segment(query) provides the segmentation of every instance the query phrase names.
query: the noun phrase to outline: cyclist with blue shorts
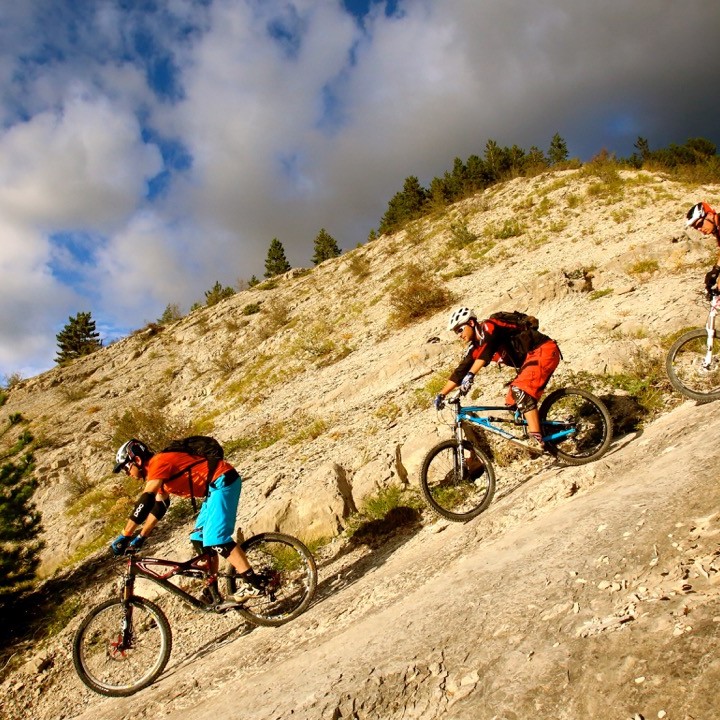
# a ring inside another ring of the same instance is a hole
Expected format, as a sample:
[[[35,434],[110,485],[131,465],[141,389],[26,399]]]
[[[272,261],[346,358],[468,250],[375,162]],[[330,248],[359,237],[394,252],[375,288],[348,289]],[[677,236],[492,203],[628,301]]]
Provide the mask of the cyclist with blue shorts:
[[[136,439],[131,439],[122,445],[116,456],[115,474],[122,471],[132,477],[145,482],[145,486],[122,532],[110,545],[114,555],[123,555],[128,548],[135,550],[142,547],[150,533],[165,514],[170,504],[170,495],[205,498],[190,538],[197,552],[209,552],[212,558],[212,572],[217,572],[218,554],[226,558],[238,573],[239,582],[233,600],[237,602],[262,594],[262,579],[254,573],[243,551],[233,538],[242,480],[236,469],[224,460],[219,460],[209,476],[208,459],[183,452],[165,452],[155,453],[144,443]]]

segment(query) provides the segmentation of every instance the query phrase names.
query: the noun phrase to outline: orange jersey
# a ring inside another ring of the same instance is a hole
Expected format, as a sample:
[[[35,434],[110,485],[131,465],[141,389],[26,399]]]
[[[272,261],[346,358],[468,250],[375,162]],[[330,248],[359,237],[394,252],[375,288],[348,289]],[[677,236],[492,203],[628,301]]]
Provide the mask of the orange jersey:
[[[195,497],[204,498],[207,493],[208,462],[205,458],[178,452],[161,452],[152,456],[147,464],[147,481],[162,480],[162,491],[182,497]],[[220,460],[212,476],[211,481],[217,478],[233,468],[227,461]]]

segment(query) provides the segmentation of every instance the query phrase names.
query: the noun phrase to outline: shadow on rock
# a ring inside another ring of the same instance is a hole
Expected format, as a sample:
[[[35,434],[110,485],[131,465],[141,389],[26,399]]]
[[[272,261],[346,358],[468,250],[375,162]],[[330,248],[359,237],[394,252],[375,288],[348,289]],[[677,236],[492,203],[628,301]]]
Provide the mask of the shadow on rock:
[[[643,423],[648,419],[649,411],[636,398],[630,395],[618,395],[606,394],[600,398],[607,408],[613,422],[613,433],[616,438],[641,429]]]
[[[382,519],[370,520],[363,523],[333,556],[320,564],[326,567],[339,561],[345,556],[366,551],[355,560],[318,584],[316,602],[355,583],[368,572],[381,566],[397,550],[410,540],[422,527],[420,510],[405,506],[399,506],[390,510]]]

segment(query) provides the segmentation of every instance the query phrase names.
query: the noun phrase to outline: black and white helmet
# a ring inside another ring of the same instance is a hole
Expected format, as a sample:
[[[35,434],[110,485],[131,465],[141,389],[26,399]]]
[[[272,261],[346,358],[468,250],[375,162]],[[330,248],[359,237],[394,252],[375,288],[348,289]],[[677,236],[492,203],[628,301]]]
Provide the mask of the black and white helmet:
[[[696,204],[687,212],[686,216],[687,218],[686,227],[693,226],[700,220],[701,220],[705,217],[707,213],[706,208],[704,203],[701,202]]]
[[[113,470],[114,473],[118,473],[137,457],[145,462],[155,454],[143,443],[136,439],[131,439],[123,444],[116,453],[116,464]]]
[[[477,320],[475,311],[467,307],[460,307],[453,311],[450,317],[447,329],[449,331],[453,331],[458,327],[467,323],[471,319]]]

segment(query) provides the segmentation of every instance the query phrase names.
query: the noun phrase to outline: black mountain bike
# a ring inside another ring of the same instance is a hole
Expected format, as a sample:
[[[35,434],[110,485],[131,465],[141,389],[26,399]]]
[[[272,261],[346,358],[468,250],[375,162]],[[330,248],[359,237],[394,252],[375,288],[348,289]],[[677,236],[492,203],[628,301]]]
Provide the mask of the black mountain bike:
[[[720,399],[720,338],[717,337],[715,329],[715,319],[720,307],[720,295],[713,295],[710,300],[710,308],[705,327],[691,330],[680,336],[671,347],[666,358],[666,369],[670,382],[675,389],[687,397],[702,403]]]
[[[313,599],[317,583],[317,569],[312,555],[305,545],[294,537],[278,533],[263,533],[252,537],[241,544],[254,571],[263,579],[264,593],[240,603],[224,602],[217,581],[223,581],[225,595],[233,594],[238,587],[234,567],[227,573],[215,575],[210,572],[211,555],[202,554],[183,562],[139,556],[133,553],[128,556],[121,595],[93,607],[81,622],[73,641],[73,660],[76,671],[84,684],[94,691],[107,696],[128,696],[151,684],[163,671],[170,657],[172,637],[169,621],[159,606],[147,599],[135,594],[135,578],[140,577],[156,583],[195,609],[218,614],[233,612],[252,624],[268,626],[279,626],[295,618],[305,611]],[[199,597],[171,582],[171,578],[193,578],[200,581]]]

